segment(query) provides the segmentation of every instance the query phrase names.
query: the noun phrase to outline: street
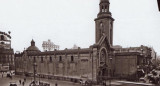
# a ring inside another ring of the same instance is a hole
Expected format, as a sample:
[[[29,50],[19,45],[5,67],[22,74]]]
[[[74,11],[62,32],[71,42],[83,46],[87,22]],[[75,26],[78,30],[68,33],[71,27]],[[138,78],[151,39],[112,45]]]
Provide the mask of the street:
[[[5,76],[7,75],[3,75],[3,78],[1,73],[0,72],[0,86],[8,86],[11,84],[9,83],[14,83],[18,85],[16,86],[23,86],[22,83],[24,80],[24,76],[21,76],[15,75],[11,78]],[[36,81],[40,81],[41,82],[50,84],[50,86],[55,86],[55,83],[59,84],[57,85],[60,86],[83,86],[78,83],[71,82],[67,81],[54,80],[41,78],[36,78]],[[145,86],[143,85],[148,86],[155,86],[155,85],[147,83],[133,82],[126,81],[112,80],[111,82],[111,86]],[[26,77],[26,83],[25,81],[24,86],[29,86],[29,84],[33,81],[33,77]],[[106,82],[107,86],[109,86],[109,81]],[[19,80],[21,80],[21,84],[20,85]],[[98,85],[93,85],[96,86]]]
[[[22,76],[13,76],[11,80],[11,78],[3,77],[3,79],[1,75],[0,78],[0,86],[9,86],[10,83],[15,83],[19,86],[23,86],[23,85],[19,83],[19,79],[20,80],[23,82],[24,81],[24,77]],[[45,79],[40,79],[41,82],[49,83],[50,85],[51,86],[55,86],[56,81],[58,85],[59,86],[82,86],[78,83],[76,83],[64,81],[53,80]],[[24,85],[25,86],[29,86],[29,85],[31,82],[32,80],[33,82],[33,78],[29,77],[28,78],[27,76],[26,81]],[[37,78],[37,81],[39,81],[39,78]]]
[[[0,86],[9,86],[11,82],[12,83],[16,83],[17,85],[18,86],[23,86],[22,83],[24,80],[24,76],[13,76],[11,80],[11,78],[4,77],[2,78],[1,74],[0,76]],[[41,80],[39,81],[50,84],[50,86],[55,86],[56,81],[58,85],[59,86],[83,86],[78,83],[75,83],[66,81],[52,80],[48,79],[36,78],[37,81]],[[125,81],[112,81],[111,84],[112,82],[111,86],[143,86],[145,85],[144,84],[138,83],[134,82],[136,83],[133,83]],[[26,81],[24,85],[25,86],[30,86],[28,85],[32,82],[30,81],[33,81],[33,77],[28,77],[27,76]],[[155,86],[150,84],[147,85],[147,84],[144,86],[146,86]],[[20,85],[19,80],[21,80],[22,81]],[[107,86],[110,84],[108,83],[107,83]]]

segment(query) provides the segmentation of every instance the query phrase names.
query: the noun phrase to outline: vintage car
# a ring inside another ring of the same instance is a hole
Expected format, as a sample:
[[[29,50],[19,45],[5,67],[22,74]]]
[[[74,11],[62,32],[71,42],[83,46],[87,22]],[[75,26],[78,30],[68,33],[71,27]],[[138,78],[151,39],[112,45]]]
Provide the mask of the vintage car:
[[[17,82],[10,82],[10,85],[8,86],[19,86],[15,83]]]

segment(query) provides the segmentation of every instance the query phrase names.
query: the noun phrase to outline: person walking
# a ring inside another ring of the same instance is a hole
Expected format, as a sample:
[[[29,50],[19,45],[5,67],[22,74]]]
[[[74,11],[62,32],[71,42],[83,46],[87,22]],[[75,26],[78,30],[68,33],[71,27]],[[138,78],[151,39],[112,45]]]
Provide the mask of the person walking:
[[[24,82],[26,82],[26,76],[24,79]]]
[[[24,86],[25,82],[23,80],[22,85]]]
[[[56,81],[55,86],[58,86],[57,82]]]
[[[21,80],[19,80],[20,85],[21,84]]]

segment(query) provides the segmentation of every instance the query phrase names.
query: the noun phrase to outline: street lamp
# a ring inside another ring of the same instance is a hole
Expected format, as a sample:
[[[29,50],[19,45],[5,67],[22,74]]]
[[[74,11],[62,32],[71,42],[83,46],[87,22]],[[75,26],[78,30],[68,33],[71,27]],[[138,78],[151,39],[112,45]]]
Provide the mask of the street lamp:
[[[34,61],[33,67],[34,71],[34,85],[36,85],[36,71],[37,63]]]
[[[141,50],[141,54],[140,54],[142,57],[142,61],[143,61],[142,65],[144,66],[145,61],[144,63],[145,60],[143,52],[144,51],[142,47]]]
[[[143,49],[141,47],[140,51],[141,49],[141,57],[143,54]]]
[[[110,77],[109,82],[109,86],[111,86],[111,82],[112,72],[112,57],[108,58],[110,59]]]

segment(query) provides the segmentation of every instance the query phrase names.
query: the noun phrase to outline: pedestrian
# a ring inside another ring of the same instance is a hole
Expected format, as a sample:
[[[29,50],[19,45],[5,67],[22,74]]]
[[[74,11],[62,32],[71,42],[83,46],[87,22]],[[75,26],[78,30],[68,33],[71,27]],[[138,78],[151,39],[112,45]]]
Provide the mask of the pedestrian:
[[[24,78],[24,82],[26,82],[26,78]]]
[[[57,82],[56,81],[55,86],[58,86]]]
[[[23,80],[22,85],[24,86],[25,82]]]
[[[19,80],[20,85],[21,84],[21,80]]]

